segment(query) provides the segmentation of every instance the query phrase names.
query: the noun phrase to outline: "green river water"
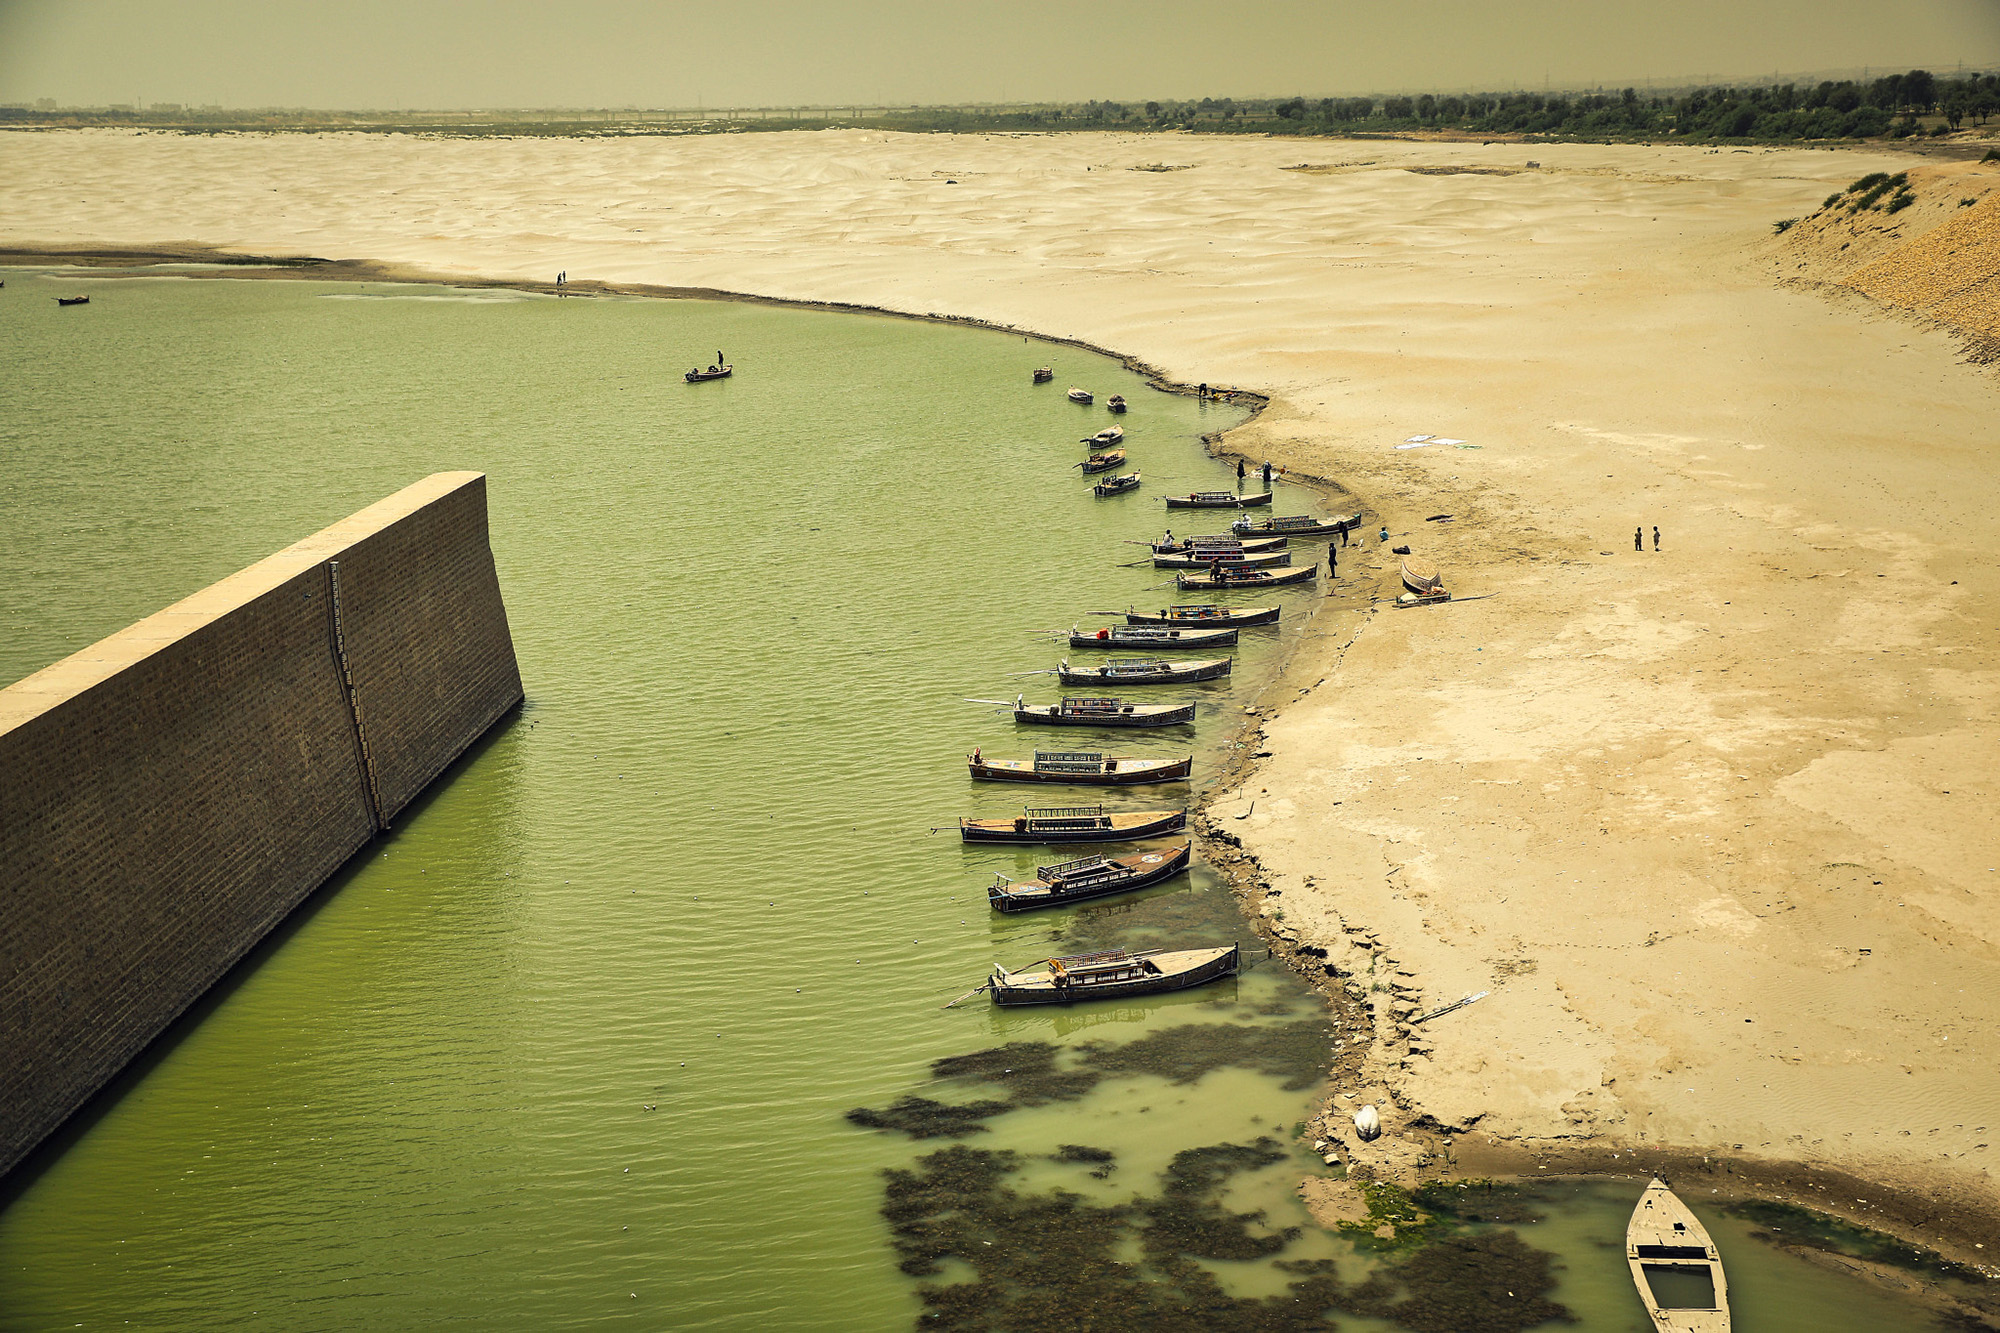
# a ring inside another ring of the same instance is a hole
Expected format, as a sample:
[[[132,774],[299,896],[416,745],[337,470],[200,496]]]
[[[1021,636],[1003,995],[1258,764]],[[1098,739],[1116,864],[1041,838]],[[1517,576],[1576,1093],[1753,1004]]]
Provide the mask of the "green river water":
[[[922,1312],[883,1216],[884,1170],[926,1168],[931,1203],[970,1200],[978,1173],[1006,1168],[1005,1226],[959,1238],[998,1267],[947,1257],[925,1281],[1001,1280],[968,1303],[1015,1329],[1110,1327],[1132,1295],[1101,1275],[1115,1258],[1211,1302],[1183,1328],[1286,1328],[1277,1298],[1298,1275],[1272,1258],[1367,1271],[1348,1241],[1309,1228],[1293,1187],[1317,1163],[1295,1133],[1319,1097],[1331,1019],[1279,964],[1188,994],[1056,1012],[939,1007],[1004,963],[1106,946],[1255,939],[1212,871],[1075,911],[998,918],[983,899],[993,871],[1021,876],[1064,851],[962,850],[952,820],[1088,794],[968,782],[965,752],[1022,757],[1041,745],[1197,755],[1195,783],[1109,794],[1125,809],[1177,804],[1198,793],[1324,587],[1281,590],[1283,629],[1246,631],[1231,681],[1147,693],[1201,702],[1197,725],[1165,736],[1026,731],[970,697],[1053,699],[1054,631],[1108,608],[1166,603],[1132,541],[1162,527],[1161,494],[1234,481],[1197,443],[1241,412],[1154,392],[1112,360],[993,332],[742,304],[546,298],[501,291],[10,270],[0,302],[0,682],[12,681],[435,470],[487,471],[494,547],[528,702],[0,1193],[0,1328],[321,1329],[430,1327],[895,1330]],[[1752,1240],[1749,1224],[1714,1214],[1742,1330],[1927,1328],[1919,1313]],[[1521,1236],[1558,1257],[1554,1291],[1588,1329],[1643,1330],[1619,1244],[1637,1182],[1565,1186]],[[856,1127],[844,1113],[909,1097],[1011,1104],[959,1141]],[[1132,398],[1126,445],[1145,488],[1099,503],[1073,468],[1110,392]],[[934,1078],[933,1061],[1023,1042],[989,1070]],[[678,374],[724,349],[737,379],[687,387]],[[1188,1150],[1258,1142],[1206,1175]],[[1180,1201],[1188,1243],[1163,1240],[1161,1198]],[[1146,1196],[1154,1231],[1105,1209]],[[1312,495],[1281,485],[1278,513],[1314,509]],[[1090,1274],[1064,1266],[1110,1235]],[[1033,1205],[1060,1186],[1084,1211]],[[1065,401],[1070,383],[1096,390],[1095,409]]]

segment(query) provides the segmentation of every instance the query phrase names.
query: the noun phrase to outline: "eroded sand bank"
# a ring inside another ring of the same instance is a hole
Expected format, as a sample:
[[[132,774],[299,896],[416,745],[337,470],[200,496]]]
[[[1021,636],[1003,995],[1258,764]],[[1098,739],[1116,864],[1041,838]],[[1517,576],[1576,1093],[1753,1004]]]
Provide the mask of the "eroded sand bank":
[[[1946,1247],[1975,1260],[1976,1219],[1999,1216],[2000,831],[1993,794],[2000,516],[1990,450],[2000,387],[1944,333],[1774,280],[1794,262],[1770,232],[1865,172],[1909,165],[1886,153],[1065,136],[964,138],[843,132],[674,139],[488,142],[354,136],[203,138],[99,133],[0,135],[0,245],[201,243],[255,253],[364,258],[446,275],[652,283],[967,316],[1119,349],[1188,382],[1237,383],[1272,398],[1230,448],[1345,483],[1472,602],[1394,611],[1395,560],[1351,551],[1320,628],[1289,669],[1258,768],[1212,812],[1259,860],[1282,926],[1372,991],[1383,1036],[1355,1083],[1392,1096],[1377,1159],[1390,1170],[1417,1119],[1462,1131],[1461,1147],[1690,1149],[1775,1168],[1823,1166],[1900,1190],[1905,1230],[1931,1200]],[[1490,997],[1402,1037],[1391,1004],[1408,1015],[1483,989]],[[1426,432],[1475,445],[1394,448]]]

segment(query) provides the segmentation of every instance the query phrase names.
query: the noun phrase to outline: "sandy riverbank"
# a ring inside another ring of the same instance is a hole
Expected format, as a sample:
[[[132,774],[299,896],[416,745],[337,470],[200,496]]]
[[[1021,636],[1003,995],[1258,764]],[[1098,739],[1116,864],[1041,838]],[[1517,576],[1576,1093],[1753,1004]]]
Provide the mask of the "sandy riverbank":
[[[1997,476],[1983,459],[2000,383],[1961,360],[1955,335],[1776,279],[1802,256],[1770,231],[1864,173],[1909,165],[1886,152],[1274,141],[1108,136],[950,138],[849,132],[672,139],[490,142],[330,136],[207,138],[89,132],[0,136],[0,245],[192,245],[370,260],[399,270],[539,283],[554,276],[946,313],[1119,349],[1181,381],[1243,384],[1272,403],[1229,447],[1342,481],[1476,603],[1392,611],[1394,561],[1344,562],[1341,595],[1295,660],[1256,775],[1214,807],[1278,892],[1265,905],[1331,964],[1421,1011],[1475,991],[1491,996],[1401,1038],[1392,1021],[1348,1092],[1387,1095],[1391,1131],[1370,1154],[1391,1170],[1413,1120],[1452,1130],[1462,1156],[1625,1151],[1727,1154],[1753,1172],[1822,1169],[1933,1203],[1932,1221],[1896,1216],[1965,1258],[2000,1211],[2000,1087],[1991,1035],[2000,1016],[2000,844],[1990,772],[2000,678]],[[1465,442],[1399,450],[1416,433]]]

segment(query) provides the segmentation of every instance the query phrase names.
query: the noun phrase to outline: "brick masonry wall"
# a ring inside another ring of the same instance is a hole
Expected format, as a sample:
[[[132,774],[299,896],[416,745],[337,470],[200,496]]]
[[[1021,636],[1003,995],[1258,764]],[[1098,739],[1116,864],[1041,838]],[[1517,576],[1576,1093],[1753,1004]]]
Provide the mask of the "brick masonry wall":
[[[484,476],[449,472],[428,478],[0,693],[0,1175],[6,1172],[110,1079],[377,831],[353,719],[359,713],[382,817],[388,821],[523,696],[488,537]],[[354,687],[351,701],[337,652],[333,600],[338,577],[340,635]]]

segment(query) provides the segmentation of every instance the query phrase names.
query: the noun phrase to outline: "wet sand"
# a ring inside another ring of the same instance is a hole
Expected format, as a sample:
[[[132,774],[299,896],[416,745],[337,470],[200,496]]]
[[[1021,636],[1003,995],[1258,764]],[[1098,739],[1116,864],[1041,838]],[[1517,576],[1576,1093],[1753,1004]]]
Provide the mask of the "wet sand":
[[[1894,153],[1105,136],[899,136],[859,131],[676,139],[494,142],[327,136],[201,138],[96,132],[0,136],[0,244],[22,248],[170,244],[371,261],[380,271],[541,284],[555,276],[960,316],[1120,350],[1179,382],[1243,385],[1271,401],[1225,448],[1341,482],[1471,601],[1399,611],[1394,557],[1354,552],[1263,727],[1265,758],[1209,814],[1255,858],[1267,913],[1377,1005],[1379,1041],[1338,1092],[1383,1101],[1388,1133],[1353,1156],[1388,1174],[1450,1147],[1461,1164],[1729,1159],[1744,1179],[1843,1182],[1822,1206],[1863,1215],[1890,1199],[1895,1227],[1975,1262],[2000,1210],[2000,1096],[1992,1034],[2000,1017],[2000,826],[1994,821],[2000,518],[1988,448],[2000,381],[1962,359],[1960,338],[1824,286],[1772,229],[1864,173],[1909,165]],[[1398,1021],[1481,990],[1488,998],[1404,1033]],[[1464,442],[1396,449],[1418,433]]]

